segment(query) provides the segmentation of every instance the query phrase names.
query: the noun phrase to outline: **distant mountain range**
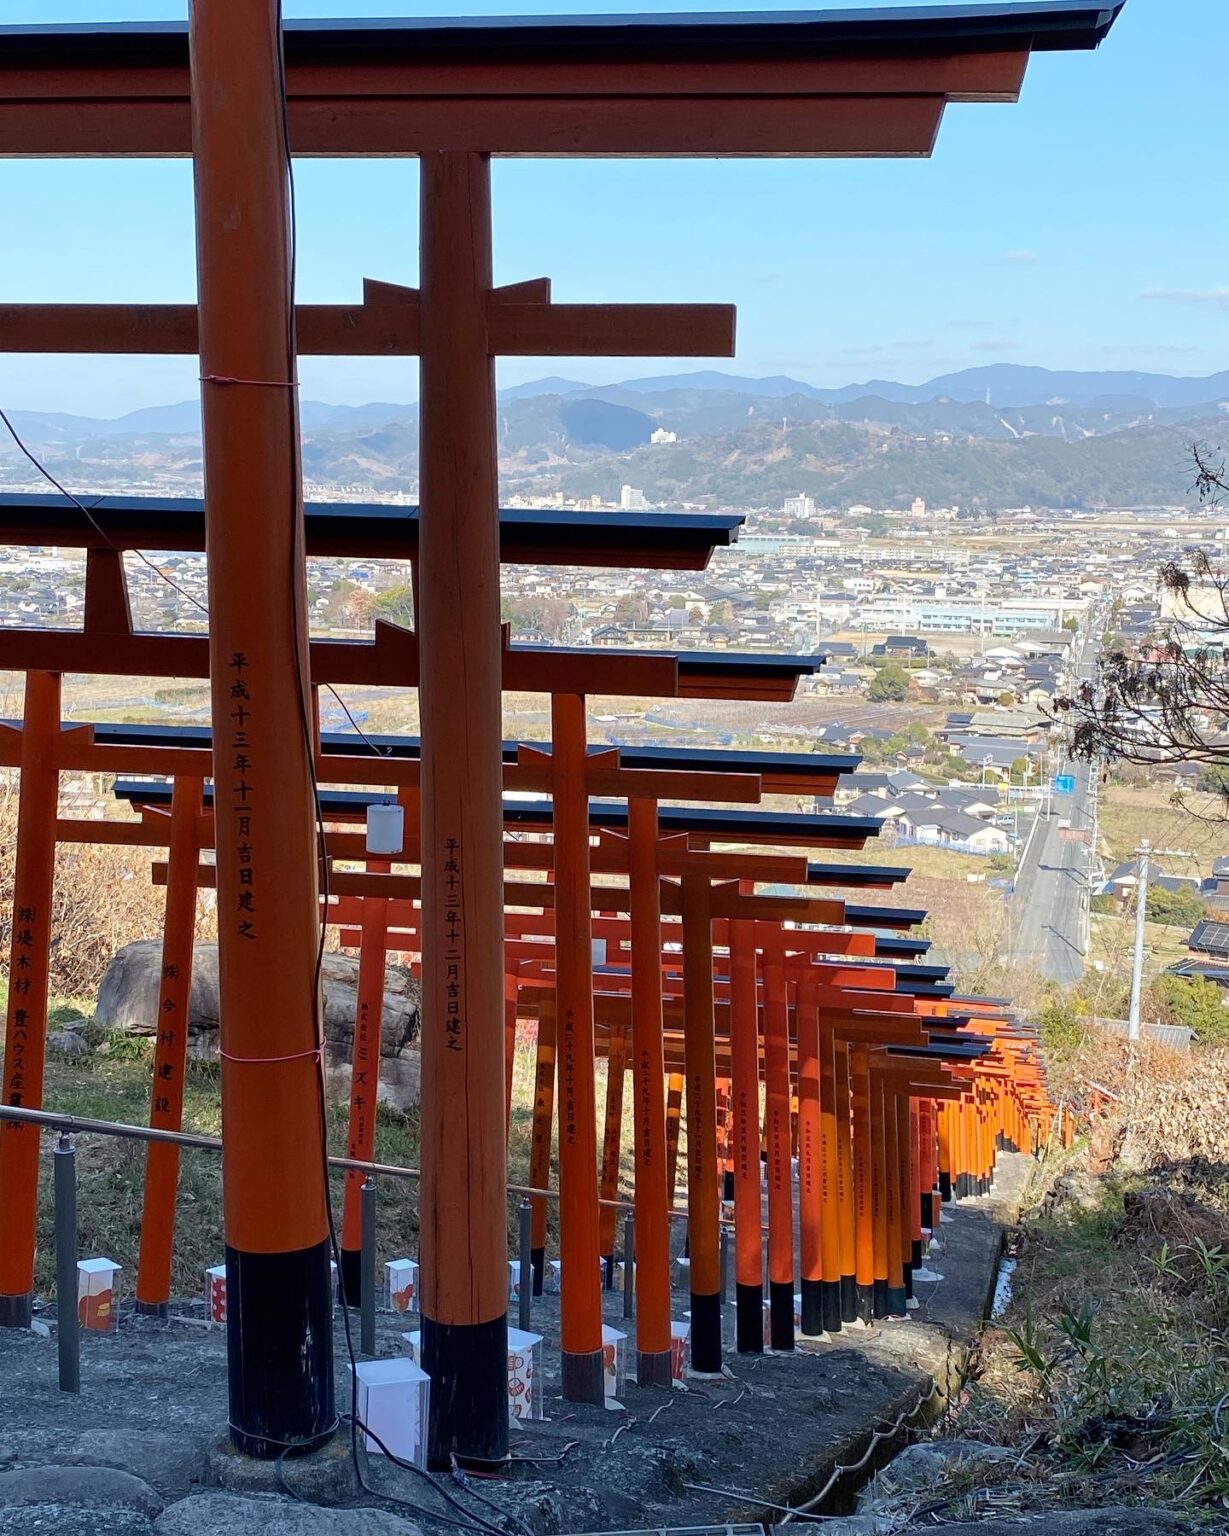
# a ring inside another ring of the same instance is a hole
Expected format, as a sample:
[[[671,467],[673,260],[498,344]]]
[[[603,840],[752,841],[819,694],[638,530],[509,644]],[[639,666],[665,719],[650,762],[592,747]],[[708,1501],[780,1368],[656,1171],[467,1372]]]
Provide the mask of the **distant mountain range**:
[[[1201,379],[1137,372],[1059,372],[1005,363],[944,375],[917,386],[882,380],[825,390],[785,376],[753,379],[711,370],[597,385],[551,376],[499,392],[501,478],[507,491],[610,499],[628,482],[655,499],[718,505],[769,505],[803,490],[827,505],[863,501],[886,506],[920,495],[934,504],[1172,505],[1184,500],[1191,484],[1189,448],[1193,439],[1219,440],[1229,414],[1229,370]],[[198,489],[201,469],[199,403],[148,407],[111,420],[13,410],[14,425],[52,468],[87,489]],[[414,493],[418,474],[418,406],[385,401],[352,406],[302,402],[304,473],[316,488]],[[27,484],[30,471],[0,437],[0,484]]]
[[[1061,371],[1016,364],[990,364],[939,376],[917,386],[882,380],[822,389],[784,376],[741,378],[713,371],[627,381],[622,387],[630,391],[652,393],[675,389],[727,390],[773,399],[796,395],[829,403],[846,403],[868,397],[908,404],[947,400],[958,402],[982,401],[1001,408],[1067,404],[1116,406],[1149,404],[1161,407],[1186,407],[1229,398],[1229,370],[1202,379],[1128,371],[1083,372]]]

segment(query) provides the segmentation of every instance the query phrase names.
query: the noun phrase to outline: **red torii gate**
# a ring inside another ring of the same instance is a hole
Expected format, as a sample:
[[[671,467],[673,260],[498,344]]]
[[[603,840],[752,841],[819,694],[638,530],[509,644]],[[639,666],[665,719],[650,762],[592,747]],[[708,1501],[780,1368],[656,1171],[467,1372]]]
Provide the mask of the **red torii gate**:
[[[210,645],[216,719],[252,664],[263,713],[252,748],[262,774],[276,762],[293,788],[261,813],[258,839],[271,905],[284,944],[290,933],[306,974],[316,920],[301,541],[292,399],[295,342],[285,201],[286,156],[292,152],[418,154],[422,167],[422,264],[418,306],[400,296],[357,324],[367,338],[381,324],[422,359],[422,532],[424,960],[423,1359],[433,1382],[430,1456],[496,1461],[505,1455],[506,1248],[501,1224],[502,1072],[490,1041],[499,1039],[503,1002],[496,881],[499,851],[499,632],[493,358],[499,351],[654,354],[667,321],[551,311],[542,288],[496,291],[491,276],[489,157],[492,153],[928,154],[947,100],[1015,99],[1031,48],[1095,46],[1114,19],[1113,7],[1064,6],[898,18],[747,22],[722,18],[623,27],[585,19],[554,26],[417,24],[338,31],[291,28],[284,70],[275,1],[197,0],[190,39],[170,31],[73,34],[11,32],[0,60],[0,153],[197,154],[201,309],[9,312],[0,345],[79,350],[200,350],[206,377],[206,450],[217,619]],[[292,1156],[277,1149],[315,1114],[320,1082],[303,1039],[314,1008],[307,992],[273,1024],[254,981],[270,940],[260,931],[225,930],[227,1119],[248,1102],[247,1077],[270,1085],[254,1097],[285,1109],[227,1137],[232,1432],[243,1449],[265,1456],[328,1437],[333,1420],[322,1173],[300,1137]],[[252,467],[288,518],[260,534],[265,576],[282,596],[261,628],[246,507],[229,490]],[[256,1165],[301,1179],[300,1215],[264,1211]],[[238,878],[248,831],[237,828],[218,853],[228,909],[245,894]],[[446,1033],[450,985],[460,986],[461,1037]],[[280,1057],[256,1059],[256,1009]],[[247,795],[246,770],[230,766],[218,783]],[[464,1145],[473,1176],[459,1178],[449,1152]],[[707,333],[698,351],[719,355],[729,337]],[[12,1321],[28,1299],[9,1296],[2,1310]],[[687,326],[669,353],[696,349]]]

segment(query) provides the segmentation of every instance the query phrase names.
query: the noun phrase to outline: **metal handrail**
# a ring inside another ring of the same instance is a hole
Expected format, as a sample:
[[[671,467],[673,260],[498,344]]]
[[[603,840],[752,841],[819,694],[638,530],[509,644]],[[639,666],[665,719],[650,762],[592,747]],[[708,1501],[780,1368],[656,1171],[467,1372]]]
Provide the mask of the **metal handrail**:
[[[221,1153],[223,1145],[221,1138],[61,1113],[0,1104],[0,1119],[45,1126],[69,1134],[98,1134],[142,1141],[168,1143],[189,1148]],[[330,1167],[415,1180],[421,1177],[420,1169],[330,1155],[327,1160]],[[507,1184],[507,1192],[527,1198],[560,1199],[556,1189]],[[610,1208],[628,1211],[634,1210],[633,1202],[604,1200],[599,1203]],[[671,1212],[672,1217],[685,1219],[686,1212]]]
[[[77,1220],[75,1158],[71,1136],[96,1134],[148,1143],[159,1143],[216,1153],[223,1151],[222,1138],[0,1103],[0,1121],[58,1130],[61,1138],[55,1150],[56,1299],[60,1390],[72,1393],[80,1392],[79,1337],[76,1285]],[[365,1173],[361,1194],[361,1332],[364,1352],[372,1355],[375,1347],[375,1187],[372,1174],[419,1180],[421,1170],[329,1155],[328,1166]],[[559,1191],[508,1184],[507,1192],[523,1197],[520,1210],[519,1319],[522,1328],[530,1328],[532,1256],[531,1252],[530,1201],[534,1196],[558,1200]],[[602,1200],[599,1204],[625,1212],[622,1249],[624,1317],[633,1317],[634,1203]],[[729,1260],[729,1222],[721,1221],[721,1296],[725,1297]],[[671,1210],[669,1218],[687,1220],[687,1211]]]

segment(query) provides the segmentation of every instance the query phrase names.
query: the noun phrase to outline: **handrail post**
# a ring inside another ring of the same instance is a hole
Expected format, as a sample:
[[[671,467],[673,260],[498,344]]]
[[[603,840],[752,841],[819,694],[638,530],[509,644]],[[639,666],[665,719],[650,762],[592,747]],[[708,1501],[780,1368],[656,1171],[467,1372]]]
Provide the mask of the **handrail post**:
[[[623,1227],[623,1318],[632,1318],[634,1314],[634,1271],[635,1239],[634,1230],[635,1222],[634,1213],[630,1210],[625,1213]]]
[[[375,1299],[376,1277],[376,1183],[372,1176],[367,1176],[360,1187],[361,1228],[360,1273],[360,1346],[363,1354],[373,1357],[376,1351],[376,1316]]]
[[[56,1259],[57,1335],[60,1391],[80,1393],[78,1302],[77,1297],[77,1227],[75,1149],[69,1133],[62,1132],[54,1152],[54,1211]]]
[[[518,1293],[518,1326],[523,1332],[531,1331],[532,1299],[534,1281],[532,1259],[532,1230],[533,1208],[529,1200],[523,1199],[519,1209],[519,1270]]]

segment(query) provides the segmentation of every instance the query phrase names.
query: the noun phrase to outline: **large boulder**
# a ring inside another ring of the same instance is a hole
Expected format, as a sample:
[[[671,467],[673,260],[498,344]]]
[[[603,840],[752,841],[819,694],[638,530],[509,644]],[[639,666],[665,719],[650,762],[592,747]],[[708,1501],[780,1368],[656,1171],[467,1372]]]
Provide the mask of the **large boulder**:
[[[137,940],[117,951],[100,983],[94,1019],[110,1031],[148,1037],[156,1034],[162,961],[161,940]],[[386,967],[381,1029],[380,1099],[401,1110],[417,1102],[420,986],[407,967],[390,963]],[[329,951],[324,955],[322,973],[327,1066],[331,1092],[347,1093],[357,999],[358,959],[348,954]],[[203,942],[195,944],[189,1010],[189,1050],[194,1057],[209,1058],[217,1054],[220,1016],[217,944]]]

